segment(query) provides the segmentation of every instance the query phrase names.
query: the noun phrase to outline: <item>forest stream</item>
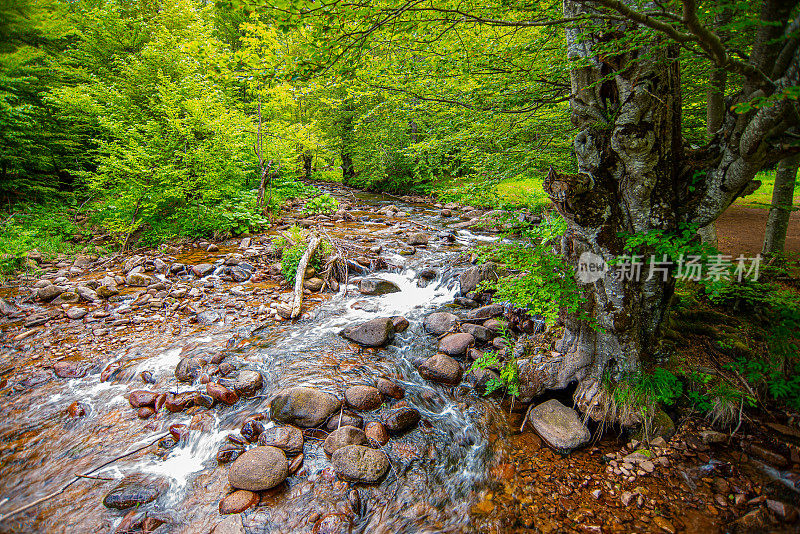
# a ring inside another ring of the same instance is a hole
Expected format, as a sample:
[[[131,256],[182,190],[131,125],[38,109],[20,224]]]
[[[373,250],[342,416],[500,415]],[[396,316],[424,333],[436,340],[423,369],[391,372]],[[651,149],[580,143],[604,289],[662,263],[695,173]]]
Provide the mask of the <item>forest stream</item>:
[[[469,358],[459,355],[456,385],[424,379],[418,368],[437,352],[438,336],[427,332],[422,323],[433,312],[447,311],[465,318],[476,311],[458,306],[460,275],[471,266],[476,247],[499,237],[465,225],[432,204],[320,185],[338,198],[349,217],[334,223],[327,217],[306,218],[296,210],[281,221],[284,229],[295,220],[318,231],[352,252],[350,274],[335,292],[308,291],[299,321],[282,320],[273,310],[292,289],[281,284],[268,259],[273,232],[225,243],[146,251],[117,258],[54,266],[44,278],[67,287],[124,274],[125,262],[140,262],[150,287],[124,287],[109,300],[34,302],[23,285],[3,289],[8,318],[1,323],[0,403],[0,516],[37,500],[73,481],[66,490],[0,522],[0,532],[316,533],[523,532],[708,532],[736,530],[730,524],[767,500],[797,502],[795,473],[768,467],[769,446],[747,455],[718,434],[690,420],[645,454],[631,437],[614,428],[567,456],[547,447],[528,422],[520,432],[527,405],[515,405],[501,395],[483,396],[476,389]],[[333,394],[338,404],[353,385],[372,395],[379,384],[378,406],[334,408],[320,425],[283,435],[270,415],[275,396],[301,386]],[[228,476],[232,460],[257,447],[260,434],[283,438],[290,475],[271,490],[233,493]],[[372,485],[338,476],[324,447],[329,433],[348,425],[372,430],[352,438],[388,458],[389,468]],[[383,347],[365,348],[340,336],[342,330],[376,318],[392,318],[393,339]],[[359,292],[359,280],[375,275],[400,291],[370,295]],[[554,398],[571,407],[570,392],[555,392],[535,403]],[[409,246],[408,234],[425,234]],[[300,438],[300,450],[286,443]],[[413,412],[412,422],[396,420]]]

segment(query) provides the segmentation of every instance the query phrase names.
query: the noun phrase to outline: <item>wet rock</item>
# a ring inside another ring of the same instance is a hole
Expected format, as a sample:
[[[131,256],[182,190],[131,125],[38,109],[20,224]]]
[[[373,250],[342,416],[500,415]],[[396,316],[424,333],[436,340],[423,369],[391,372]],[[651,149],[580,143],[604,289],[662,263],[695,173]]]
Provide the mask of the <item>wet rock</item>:
[[[270,489],[283,482],[288,477],[288,465],[286,456],[282,450],[272,446],[258,446],[245,452],[234,461],[228,474],[228,481],[233,488],[254,491],[260,491]]]
[[[482,323],[483,327],[487,329],[494,334],[498,334],[502,330],[504,326],[504,322],[501,322],[499,319],[493,318],[486,320]]]
[[[455,330],[459,323],[459,319],[456,315],[446,312],[435,312],[425,317],[423,324],[425,331],[430,334],[437,335],[441,335]]]
[[[201,325],[208,326],[222,319],[220,315],[216,310],[206,310],[201,312],[200,312],[195,315],[196,322]]]
[[[364,278],[359,283],[359,292],[366,295],[382,295],[401,291],[399,287],[394,283],[390,281],[377,278]]]
[[[316,521],[312,530],[312,534],[352,534],[352,520],[348,514],[336,514],[326,514]]]
[[[328,455],[332,455],[336,450],[349,445],[367,445],[368,441],[364,431],[358,428],[350,426],[344,426],[330,433],[325,440],[323,448]]]
[[[217,523],[211,531],[210,534],[246,534],[242,521],[241,516],[237,515],[227,515],[221,522]]]
[[[490,341],[495,337],[493,333],[488,329],[483,326],[469,323],[461,324],[462,331],[471,335],[476,339],[474,340],[484,343]]]
[[[128,399],[129,402],[132,407],[137,408],[148,406],[154,406],[158,393],[144,390],[138,390],[130,392]]]
[[[321,290],[325,282],[321,278],[314,277],[304,281],[303,286],[304,288],[309,290],[313,292],[317,292]]]
[[[154,279],[149,276],[142,273],[136,272],[132,272],[127,275],[126,280],[126,284],[133,287],[146,287],[154,283]]]
[[[790,505],[780,501],[769,499],[767,499],[766,504],[769,510],[773,512],[778,518],[785,522],[792,523],[796,522],[798,518],[798,512],[796,508]]]
[[[385,345],[394,338],[394,327],[391,318],[376,318],[361,324],[346,328],[340,332],[340,335],[345,338],[367,347],[377,347]]]
[[[232,493],[219,502],[219,511],[220,515],[234,514],[243,512],[258,503],[260,499],[259,495],[253,491],[243,490],[237,490]]]
[[[214,271],[215,268],[214,265],[207,263],[203,263],[201,264],[195,265],[191,267],[191,272],[197,277],[201,278]]]
[[[58,361],[53,366],[53,370],[56,376],[60,378],[80,378],[86,375],[88,370],[86,366],[82,365],[78,362],[70,361]]]
[[[115,285],[103,285],[98,287],[96,291],[97,294],[100,298],[107,299],[119,293],[119,291]]]
[[[229,274],[231,278],[235,282],[240,283],[245,281],[249,279],[251,275],[251,272],[245,269],[238,267],[234,267],[230,269]]]
[[[404,388],[398,384],[386,378],[378,378],[377,383],[377,388],[382,395],[399,400],[403,398],[405,394]]]
[[[126,477],[109,492],[104,498],[103,503],[106,507],[123,510],[148,503],[154,501],[167,488],[167,484],[163,480],[157,479],[147,478],[140,475],[133,475]]]
[[[229,463],[237,459],[245,450],[243,446],[233,443],[224,443],[218,450],[216,457],[218,463]]]
[[[475,321],[481,321],[501,316],[505,311],[502,304],[491,304],[477,308],[469,313],[469,319]]]
[[[446,384],[454,385],[459,383],[462,375],[462,370],[461,366],[456,360],[445,354],[438,353],[427,359],[418,369],[421,376],[425,379]]]
[[[494,371],[490,369],[481,368],[477,368],[472,370],[465,376],[465,380],[477,391],[483,395],[487,390],[487,387],[490,382],[499,382],[500,379],[498,374]]]
[[[414,246],[427,245],[429,241],[429,236],[424,233],[418,232],[416,233],[410,233],[406,242],[410,245]]]
[[[189,429],[187,425],[181,423],[178,423],[170,425],[169,430],[170,435],[178,442],[185,438],[189,433]]]
[[[362,417],[354,413],[347,411],[343,411],[333,415],[327,420],[326,428],[328,431],[332,431],[343,426],[353,426],[359,428],[363,428],[364,422]]]
[[[388,430],[383,423],[377,421],[373,421],[366,424],[365,431],[366,437],[376,442],[382,446],[386,444],[389,440]]]
[[[129,273],[131,271],[136,268],[144,264],[146,258],[140,255],[134,255],[126,260],[124,264],[122,269],[125,274]]]
[[[18,307],[12,302],[4,298],[0,298],[0,315],[5,316],[12,316],[20,312],[20,308]]]
[[[154,415],[155,411],[153,407],[149,406],[146,406],[139,408],[137,412],[137,416],[141,419],[147,419]]]
[[[534,407],[529,413],[528,417],[536,432],[549,446],[559,452],[566,453],[585,444],[590,440],[591,436],[588,430],[579,419],[578,414],[575,410],[563,405],[555,399],[551,399]]]
[[[385,475],[389,468],[389,462],[385,455],[382,451],[360,445],[348,445],[337,450],[332,455],[331,462],[337,475],[344,480],[353,482],[376,483]]]
[[[220,402],[229,405],[235,404],[239,399],[235,392],[222,385],[217,383],[210,382],[206,384],[206,390],[209,396],[218,402]]]
[[[388,431],[393,434],[397,434],[416,426],[420,420],[420,414],[416,409],[409,407],[402,407],[388,411],[383,417],[383,421]]]
[[[289,476],[293,475],[299,470],[302,465],[304,461],[304,454],[300,453],[291,460],[288,470]]]
[[[380,407],[383,402],[382,395],[376,387],[361,385],[357,385],[348,388],[345,392],[345,399],[348,405],[353,408],[360,411],[371,411]]]
[[[75,401],[68,406],[67,411],[70,417],[76,418],[85,416],[87,412],[86,407],[84,404],[77,402],[79,401]]]
[[[779,453],[756,444],[751,444],[746,447],[747,452],[765,462],[776,467],[784,467],[788,465],[788,462],[785,456]]]
[[[497,264],[492,262],[488,262],[482,265],[469,268],[459,276],[460,290],[462,295],[466,295],[474,291],[482,281],[496,281],[500,276]]]
[[[68,289],[65,287],[52,284],[45,287],[38,289],[36,293],[36,298],[43,301],[50,301],[58,297]]]
[[[395,333],[401,333],[408,329],[410,325],[409,321],[405,317],[399,316],[394,316],[391,318],[393,324]]]
[[[292,426],[281,426],[279,427],[273,427],[263,430],[258,439],[258,445],[263,446],[275,447],[284,451],[289,455],[295,455],[303,452],[304,442],[303,434],[301,430]]]
[[[260,372],[252,370],[241,370],[235,379],[229,384],[225,383],[226,387],[230,387],[241,397],[248,397],[253,395],[263,387],[263,378]]]
[[[262,422],[257,420],[250,419],[243,425],[240,431],[241,435],[250,442],[257,442],[264,430],[264,426]]]
[[[99,298],[95,290],[86,286],[80,285],[75,288],[75,292],[84,300],[90,302],[95,302],[99,300]]]
[[[767,532],[769,528],[769,520],[768,515],[764,508],[759,507],[738,519],[731,524],[729,530],[733,534],[753,534]]]
[[[315,427],[320,425],[341,408],[341,401],[331,394],[315,388],[303,387],[295,387],[279,394],[272,400],[270,409],[272,420],[296,425],[302,427]]]
[[[82,318],[88,313],[85,308],[77,307],[71,307],[66,310],[65,313],[68,318],[72,320],[77,320]]]
[[[198,395],[199,394],[193,391],[191,392],[186,392],[175,395],[169,393],[166,398],[164,405],[165,408],[172,413],[180,412],[193,405]]]
[[[452,356],[461,355],[465,355],[467,351],[475,342],[475,338],[470,333],[454,333],[445,336],[439,341],[438,350],[443,353]]]
[[[175,375],[178,380],[184,382],[192,382],[199,376],[203,364],[198,358],[188,357],[184,357],[179,362],[175,370]]]

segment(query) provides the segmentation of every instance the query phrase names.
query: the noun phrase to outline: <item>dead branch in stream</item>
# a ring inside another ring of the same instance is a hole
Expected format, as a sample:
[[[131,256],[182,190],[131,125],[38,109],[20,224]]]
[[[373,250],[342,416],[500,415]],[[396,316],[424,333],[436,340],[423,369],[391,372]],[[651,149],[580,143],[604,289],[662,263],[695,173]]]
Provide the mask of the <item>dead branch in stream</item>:
[[[297,268],[295,280],[294,296],[291,309],[290,318],[295,320],[300,314],[302,305],[305,274],[306,269],[310,260],[314,255],[321,241],[320,237],[315,236],[310,239],[305,252],[301,258]]]
[[[96,467],[84,473],[76,475],[71,480],[56,491],[0,516],[0,523],[15,515],[31,508],[56,496],[67,490],[71,485],[80,480],[90,478],[97,478],[90,476],[95,472],[121,459],[141,451],[151,446],[160,440],[170,435],[168,433],[159,436],[140,447],[115,457]]]

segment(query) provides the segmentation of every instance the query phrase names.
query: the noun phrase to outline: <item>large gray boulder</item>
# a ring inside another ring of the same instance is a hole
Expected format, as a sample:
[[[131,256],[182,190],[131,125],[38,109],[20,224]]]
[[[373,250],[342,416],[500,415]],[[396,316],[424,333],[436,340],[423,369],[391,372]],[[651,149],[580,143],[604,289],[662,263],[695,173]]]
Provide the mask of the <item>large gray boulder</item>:
[[[379,347],[385,345],[393,339],[395,332],[393,322],[391,318],[376,318],[361,324],[349,327],[341,331],[340,335],[345,338],[367,347]]]
[[[359,283],[359,292],[366,295],[382,295],[401,291],[399,287],[394,283],[390,281],[377,278],[364,278]]]
[[[288,463],[285,453],[279,448],[267,446],[257,446],[241,454],[233,463],[228,474],[228,481],[233,488],[254,491],[260,491],[270,489],[283,482],[288,477]]]
[[[459,277],[461,294],[465,295],[476,290],[479,284],[484,281],[493,281],[498,279],[501,275],[497,264],[492,262],[488,262],[479,266],[472,267],[463,272]]]
[[[301,427],[315,427],[321,425],[333,414],[339,411],[342,402],[333,395],[318,389],[306,387],[295,387],[279,394],[271,401],[271,420],[297,425]]]
[[[589,442],[591,435],[587,428],[580,420],[578,414],[575,410],[564,405],[555,399],[551,399],[534,407],[529,413],[528,419],[539,436],[552,448],[561,453],[566,453]]]
[[[335,471],[339,477],[346,481],[370,483],[376,483],[384,476],[390,467],[389,462],[385,454],[379,450],[360,445],[348,445],[337,450],[333,453],[331,461]]]
[[[434,312],[425,317],[423,324],[425,331],[430,334],[439,335],[456,330],[455,329],[459,323],[459,318],[454,314],[446,312]]]

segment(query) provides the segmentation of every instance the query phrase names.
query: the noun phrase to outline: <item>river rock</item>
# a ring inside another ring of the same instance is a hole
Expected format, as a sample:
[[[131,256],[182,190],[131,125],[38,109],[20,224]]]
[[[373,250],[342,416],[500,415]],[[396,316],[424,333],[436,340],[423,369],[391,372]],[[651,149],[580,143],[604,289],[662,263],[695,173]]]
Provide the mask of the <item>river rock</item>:
[[[258,439],[259,446],[269,446],[278,448],[284,451],[289,455],[295,455],[303,452],[304,444],[304,437],[301,430],[292,426],[280,426],[266,429],[262,431]]]
[[[184,357],[179,362],[175,370],[175,375],[178,380],[184,382],[193,382],[199,375],[202,368],[202,362],[198,358],[190,357]]]
[[[332,513],[330,514],[326,514],[316,521],[312,530],[312,534],[351,534],[353,526],[352,523],[352,519],[349,515],[340,513]]]
[[[476,309],[469,313],[469,319],[475,321],[480,321],[502,316],[505,310],[502,304],[490,304]]]
[[[331,462],[337,475],[344,480],[353,482],[376,483],[385,475],[389,468],[389,462],[385,454],[379,450],[360,445],[348,445],[337,450],[332,455]]]
[[[494,336],[492,332],[487,328],[483,326],[469,323],[461,324],[462,331],[467,333],[471,335],[478,341],[484,343],[492,340]]]
[[[344,426],[328,434],[322,449],[329,455],[333,455],[336,450],[349,445],[367,445],[368,441],[364,431],[358,428],[350,426]]]
[[[395,333],[401,333],[408,329],[410,325],[409,321],[405,317],[401,316],[394,316],[391,317],[394,328]]]
[[[107,299],[119,293],[119,291],[115,285],[102,285],[96,289],[96,293],[100,298]]]
[[[390,281],[378,278],[364,278],[359,283],[359,292],[366,295],[382,295],[401,291],[399,287],[394,283]]]
[[[340,412],[331,416],[326,423],[326,429],[330,432],[347,425],[359,428],[363,428],[364,424],[363,418],[357,414],[349,411],[340,411]]]
[[[400,400],[405,396],[405,391],[403,387],[389,379],[381,377],[377,381],[377,387],[381,394],[388,397]]]
[[[126,280],[126,284],[133,287],[147,287],[153,283],[153,279],[149,276],[142,273],[136,272],[132,272],[127,275]]]
[[[465,355],[467,351],[475,342],[475,338],[470,333],[455,333],[444,336],[440,341],[438,345],[438,350],[443,353],[452,356],[461,355]]]
[[[426,233],[416,232],[414,233],[410,233],[407,240],[407,244],[414,246],[427,245],[429,241],[429,237]]]
[[[77,320],[82,318],[88,313],[85,308],[77,307],[72,307],[67,309],[65,313],[68,318],[72,320]]]
[[[482,394],[486,393],[487,385],[492,381],[500,381],[499,376],[494,370],[482,368],[479,367],[470,371],[465,377],[465,380],[477,391]]]
[[[79,362],[69,361],[60,361],[53,364],[53,369],[56,376],[60,378],[81,378],[87,373],[88,369],[85,365],[81,365]]]
[[[359,325],[349,327],[341,331],[340,335],[345,338],[367,347],[377,347],[385,345],[394,338],[394,326],[391,318],[376,318]]]
[[[488,262],[482,265],[471,267],[462,273],[459,277],[461,294],[466,295],[476,290],[479,284],[484,281],[493,281],[499,279],[498,265],[492,262]]]
[[[418,369],[421,376],[425,379],[446,384],[454,385],[459,383],[462,375],[462,369],[460,364],[456,360],[445,354],[438,353],[427,359]]]
[[[194,315],[198,324],[206,326],[215,323],[221,319],[220,313],[215,310],[205,310]]]
[[[104,498],[103,503],[106,507],[123,510],[154,501],[165,490],[167,486],[166,482],[160,479],[148,478],[141,475],[132,475],[122,479]]]
[[[233,443],[224,443],[218,450],[216,457],[218,463],[229,463],[236,460],[245,450],[243,446]]]
[[[396,434],[409,429],[417,425],[421,418],[420,414],[416,409],[409,407],[402,407],[388,411],[383,417],[383,421],[387,429],[391,433]]]
[[[272,446],[258,446],[245,452],[234,461],[228,474],[228,481],[233,488],[254,491],[260,491],[270,489],[282,483],[288,477],[288,464],[286,456],[282,450]]]
[[[128,399],[131,406],[135,408],[139,408],[147,406],[153,406],[158,396],[158,393],[144,390],[138,390],[130,392]]]
[[[68,406],[67,411],[70,417],[76,418],[85,416],[87,412],[85,404],[75,401]]]
[[[39,289],[38,289],[36,293],[36,297],[40,300],[45,301],[50,301],[54,299],[64,293],[68,289],[65,287],[52,284]]]
[[[454,331],[458,325],[459,319],[456,315],[446,312],[434,312],[425,317],[423,324],[425,331],[430,334],[439,335]]]
[[[129,273],[129,272],[145,263],[145,258],[140,255],[134,255],[126,260],[123,265],[122,269],[125,274]]]
[[[363,385],[357,385],[348,388],[345,392],[345,399],[348,405],[357,410],[362,411],[371,411],[377,409],[383,403],[383,399],[379,390],[375,387]]]
[[[551,399],[534,407],[529,413],[528,418],[536,432],[550,447],[561,453],[566,453],[589,442],[591,435],[587,428],[580,420],[578,414],[575,410],[564,405],[555,399]]]
[[[241,370],[234,380],[219,381],[225,386],[232,389],[241,397],[248,397],[253,395],[263,387],[263,378],[260,372],[252,370]]]
[[[214,265],[207,263],[203,263],[201,264],[195,265],[191,267],[191,272],[197,277],[201,278],[214,271],[215,268]]]
[[[309,279],[304,280],[303,287],[313,292],[317,292],[321,290],[324,284],[323,280],[317,277],[314,277]]]
[[[235,392],[220,384],[212,382],[206,383],[206,390],[209,396],[218,402],[220,402],[229,405],[235,404],[238,400],[238,396]]]
[[[241,435],[250,442],[256,442],[265,429],[263,424],[260,420],[250,419],[244,423],[240,431]]]
[[[75,288],[75,292],[84,300],[90,302],[95,302],[99,300],[99,298],[95,290],[84,285],[80,285]]]
[[[320,425],[341,408],[341,402],[334,395],[315,388],[303,387],[295,387],[279,394],[272,400],[270,409],[272,420],[296,425],[302,427],[315,427]]]
[[[389,440],[388,430],[383,423],[376,421],[367,422],[365,429],[365,433],[366,437],[373,440],[382,446],[386,444]]]
[[[232,493],[219,502],[219,512],[221,515],[234,514],[243,512],[258,503],[260,499],[259,495],[253,491],[243,490],[237,490]]]

